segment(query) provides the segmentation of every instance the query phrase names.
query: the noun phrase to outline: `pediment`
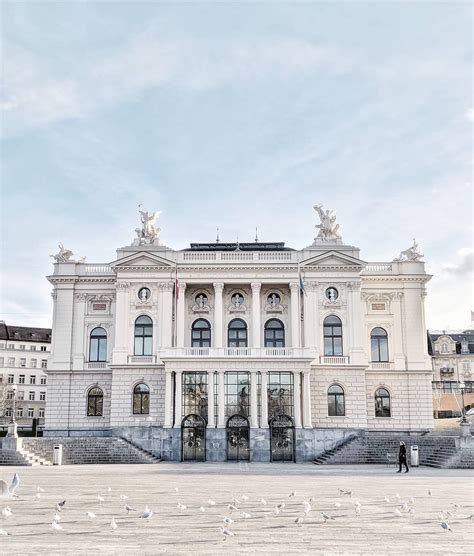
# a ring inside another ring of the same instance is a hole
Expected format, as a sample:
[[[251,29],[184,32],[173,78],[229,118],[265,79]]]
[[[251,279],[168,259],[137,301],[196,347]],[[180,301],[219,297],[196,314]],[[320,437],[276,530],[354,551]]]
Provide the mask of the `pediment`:
[[[152,253],[146,252],[140,252],[138,253],[134,253],[111,263],[110,266],[116,270],[129,269],[141,269],[139,270],[165,268],[174,267],[174,264],[170,261],[162,258]]]
[[[325,268],[329,269],[334,268],[340,269],[343,268],[347,268],[347,270],[352,270],[356,269],[361,270],[368,264],[359,259],[340,252],[331,250],[305,260],[301,263],[301,267],[306,269],[315,268]]]

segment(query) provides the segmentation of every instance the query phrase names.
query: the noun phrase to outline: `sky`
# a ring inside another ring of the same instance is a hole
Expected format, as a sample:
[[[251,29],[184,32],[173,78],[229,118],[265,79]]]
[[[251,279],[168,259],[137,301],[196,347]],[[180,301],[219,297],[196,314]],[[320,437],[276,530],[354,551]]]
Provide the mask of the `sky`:
[[[464,329],[470,327],[474,251],[473,232],[473,18],[471,2],[356,1],[306,2],[226,2],[2,1],[1,6],[1,292],[0,319],[16,325],[51,326],[51,285],[47,281],[59,241],[89,262],[113,262],[116,248],[131,243],[138,223],[137,204],[160,212],[161,242],[178,250],[192,242],[214,241],[219,226],[221,241],[253,241],[256,225],[260,241],[285,241],[288,246],[300,249],[312,243],[319,220],[312,207],[317,203],[336,210],[344,243],[359,246],[364,261],[391,261],[416,238],[432,279],[427,285],[426,318],[429,329]]]

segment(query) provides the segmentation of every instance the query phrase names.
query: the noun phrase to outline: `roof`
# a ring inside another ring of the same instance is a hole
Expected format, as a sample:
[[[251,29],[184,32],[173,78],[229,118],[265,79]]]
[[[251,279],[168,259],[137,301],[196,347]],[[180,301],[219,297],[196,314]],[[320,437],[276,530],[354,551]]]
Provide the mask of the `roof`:
[[[228,243],[215,242],[213,243],[191,243],[189,248],[181,250],[184,251],[258,251],[294,251],[294,249],[286,247],[285,246],[284,242],[262,242],[242,243],[238,242]]]
[[[4,322],[0,322],[0,340],[12,340],[30,342],[36,342],[51,343],[51,334],[52,330],[48,328],[27,327],[6,325]]]
[[[456,344],[456,353],[461,354],[461,344],[466,341],[468,345],[468,354],[474,354],[474,329],[469,329],[458,333],[451,333],[447,332],[443,333],[429,333],[429,335],[431,342],[435,342],[441,337],[445,336],[449,336]]]

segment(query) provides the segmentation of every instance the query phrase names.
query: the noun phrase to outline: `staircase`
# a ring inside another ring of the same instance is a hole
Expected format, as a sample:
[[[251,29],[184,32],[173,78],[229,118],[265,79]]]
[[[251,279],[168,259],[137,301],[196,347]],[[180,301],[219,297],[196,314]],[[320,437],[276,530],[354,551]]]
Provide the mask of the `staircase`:
[[[29,451],[22,447],[17,452],[22,456],[25,461],[24,465],[35,466],[43,465],[46,466],[52,466],[52,456],[48,460],[44,457],[39,456]]]
[[[45,437],[43,438],[23,438],[23,449],[31,453],[40,460],[51,461],[53,456],[53,447],[59,444],[63,445],[62,465],[77,464],[147,464],[158,463],[160,459],[120,437],[61,437],[55,438]]]
[[[404,440],[406,447],[409,461],[410,445],[419,445],[419,464],[437,468],[456,467],[457,459],[461,451],[457,449],[455,438],[446,436],[441,437],[425,435],[412,436],[405,434],[369,433],[350,440],[336,448],[324,453],[312,462],[317,465],[328,464],[385,464],[398,461],[399,441]],[[469,465],[470,460],[467,456],[463,463]]]

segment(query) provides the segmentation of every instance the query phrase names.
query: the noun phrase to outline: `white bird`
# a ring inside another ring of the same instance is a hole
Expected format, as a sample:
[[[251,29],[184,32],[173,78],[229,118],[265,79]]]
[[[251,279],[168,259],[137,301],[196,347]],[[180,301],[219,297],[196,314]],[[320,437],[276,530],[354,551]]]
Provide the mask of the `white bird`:
[[[174,488],[174,489],[177,494],[179,492],[179,488],[177,487]]]
[[[105,497],[104,499],[101,495],[98,495],[97,498],[100,504],[101,503],[105,501]]]
[[[461,507],[461,505],[457,503],[452,503],[453,507],[456,509],[462,508]]]
[[[228,529],[224,527],[220,528],[220,530],[224,536],[224,540],[226,540],[228,536],[232,537],[235,536],[234,532],[233,532]]]
[[[262,505],[265,505],[263,506],[267,505],[267,504],[266,500],[262,498],[260,501]]]
[[[42,487],[38,486],[37,488],[37,492],[44,493],[45,491]]]
[[[236,506],[241,504],[241,503],[237,498],[233,497],[232,498],[231,500],[232,504],[236,505]]]
[[[355,512],[358,518],[359,516],[360,518],[361,512],[361,507],[360,505],[356,505],[355,508]]]
[[[10,507],[8,506],[4,508],[1,513],[2,513],[2,516],[6,518],[10,517],[13,513]]]
[[[308,502],[304,500],[303,503],[304,513],[307,514],[312,510],[311,504]]]
[[[294,522],[294,523],[298,525],[302,525],[304,521],[304,518],[302,517],[297,517]]]
[[[281,514],[280,513],[280,508],[279,510],[278,506],[275,506],[274,510],[274,514],[277,515]]]
[[[401,511],[397,508],[396,508],[394,513],[396,513],[394,514],[398,517],[402,517],[402,515]]]
[[[205,513],[206,509],[205,507],[201,506],[199,509],[201,513]]]
[[[244,501],[248,501],[249,499],[249,497],[245,495],[241,496],[241,499]]]
[[[398,501],[399,499],[400,501],[401,497],[399,493],[396,493],[395,497],[396,497]]]
[[[228,507],[229,511],[238,511],[238,509],[235,505],[231,504],[229,504]]]
[[[20,482],[19,474],[15,473],[9,486],[4,480],[0,480],[0,498],[17,498],[19,496],[15,494],[15,490],[19,487]]]
[[[112,518],[110,524],[110,526],[112,530],[116,530],[118,527],[118,526],[114,518]]]
[[[285,503],[281,502],[283,503],[281,503],[276,506],[279,510],[283,510],[285,507]]]
[[[61,517],[57,511],[53,517],[53,520],[57,522],[59,522],[61,519]]]
[[[251,514],[250,514],[246,512],[241,512],[241,517],[245,518],[243,519],[247,519],[251,518]]]
[[[128,499],[129,497],[129,496],[121,494],[120,496],[120,500],[121,499],[124,501]]]
[[[287,497],[292,498],[296,496],[296,491],[292,491],[289,495],[289,496]]]
[[[388,497],[384,497],[384,501],[387,503],[390,503],[390,499]]]
[[[409,500],[410,504],[414,505],[415,503],[415,499],[412,497],[410,497]]]
[[[401,510],[407,512],[409,509],[409,507],[407,503],[406,502],[401,506]]]
[[[87,518],[88,516],[91,520],[92,519],[96,518],[96,514],[95,514],[92,512],[88,512],[90,511],[86,512]]]
[[[408,512],[410,515],[414,515],[415,513],[415,509],[412,507],[411,506],[408,510]]]
[[[41,494],[42,493],[38,492],[36,494],[36,499],[40,499],[41,498]]]
[[[53,521],[51,525],[51,527],[55,530],[62,530],[62,526],[58,523],[55,521]]]
[[[110,493],[112,490],[111,486],[110,488],[109,486],[107,489],[107,493],[108,491]]]
[[[214,500],[210,499],[208,501],[208,505],[211,506],[215,506],[216,504],[216,502]]]
[[[64,500],[56,504],[56,507],[57,511],[61,511],[64,506],[65,506],[66,502],[66,500]]]
[[[341,503],[337,502],[333,505],[337,508],[340,508],[341,507]]]
[[[353,491],[343,489],[339,488],[339,491],[342,495],[351,496],[353,495]]]
[[[429,496],[433,496],[433,492],[430,488],[430,490],[428,490],[428,494]]]
[[[186,509],[187,507],[187,506],[181,503],[178,503],[177,506],[177,508],[181,511]]]
[[[316,498],[314,497],[310,497],[309,502],[312,503],[316,501]]]
[[[446,521],[443,521],[441,524],[441,526],[444,530],[446,532],[448,531],[453,532],[449,525]]]
[[[229,517],[224,517],[222,521],[228,525],[232,525],[230,524],[234,523],[234,520]]]
[[[151,518],[153,515],[153,511],[147,506],[146,506],[144,511],[139,515],[140,518],[147,519],[151,519]]]
[[[329,520],[334,520],[335,518],[324,512],[321,512],[321,516],[323,517],[324,521],[325,522]]]
[[[128,514],[133,511],[134,513],[136,510],[132,508],[129,504],[125,504],[124,507],[124,508],[127,512],[127,514]]]
[[[11,535],[6,531],[7,530],[2,529],[0,529],[0,535],[5,536]]]

